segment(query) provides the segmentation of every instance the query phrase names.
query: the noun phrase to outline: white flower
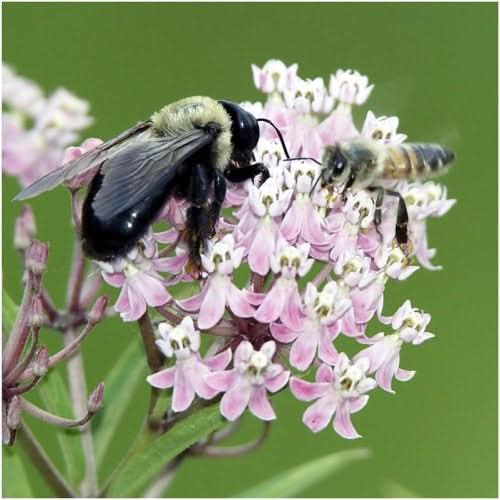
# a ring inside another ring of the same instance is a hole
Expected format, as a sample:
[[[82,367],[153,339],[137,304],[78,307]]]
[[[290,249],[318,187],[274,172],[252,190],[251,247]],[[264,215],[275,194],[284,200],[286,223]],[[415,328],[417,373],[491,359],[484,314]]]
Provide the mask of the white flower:
[[[361,135],[366,138],[371,139],[379,143],[395,145],[403,143],[408,137],[404,134],[398,134],[397,129],[399,124],[399,120],[396,116],[390,117],[381,116],[377,118],[371,111],[368,111],[365,121],[362,128]]]
[[[330,95],[339,101],[343,104],[352,104],[361,105],[367,100],[374,86],[375,85],[368,85],[368,78],[356,71],[348,70],[345,71],[340,69],[333,75],[331,75],[329,87]]]

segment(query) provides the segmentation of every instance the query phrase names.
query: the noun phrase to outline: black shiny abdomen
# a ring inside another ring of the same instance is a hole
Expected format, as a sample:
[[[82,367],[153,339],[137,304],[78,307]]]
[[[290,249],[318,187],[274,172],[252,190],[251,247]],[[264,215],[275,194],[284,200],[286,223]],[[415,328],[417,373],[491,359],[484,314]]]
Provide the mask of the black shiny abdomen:
[[[162,190],[155,193],[131,208],[103,220],[96,215],[92,207],[92,202],[102,183],[102,176],[99,172],[90,184],[86,198],[83,205],[82,218],[82,246],[86,255],[94,259],[102,261],[111,261],[124,256],[130,251],[145,234],[167,200],[170,193]]]

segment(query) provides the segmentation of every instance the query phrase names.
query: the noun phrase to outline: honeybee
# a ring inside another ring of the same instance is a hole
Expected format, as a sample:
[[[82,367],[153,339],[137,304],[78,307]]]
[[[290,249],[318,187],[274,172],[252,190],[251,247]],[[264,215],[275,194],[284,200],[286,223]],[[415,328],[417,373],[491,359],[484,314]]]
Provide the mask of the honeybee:
[[[344,191],[350,188],[366,189],[377,193],[375,205],[374,223],[377,229],[381,222],[383,197],[387,194],[398,198],[398,205],[396,227],[396,239],[399,245],[406,249],[408,242],[408,213],[404,199],[400,193],[392,189],[388,189],[381,185],[383,181],[407,180],[412,181],[423,180],[446,173],[450,164],[455,158],[454,152],[438,144],[416,143],[408,143],[391,146],[380,144],[365,138],[358,138],[350,141],[340,142],[325,149],[322,164],[323,168],[318,180],[323,187],[331,184],[344,185]]]

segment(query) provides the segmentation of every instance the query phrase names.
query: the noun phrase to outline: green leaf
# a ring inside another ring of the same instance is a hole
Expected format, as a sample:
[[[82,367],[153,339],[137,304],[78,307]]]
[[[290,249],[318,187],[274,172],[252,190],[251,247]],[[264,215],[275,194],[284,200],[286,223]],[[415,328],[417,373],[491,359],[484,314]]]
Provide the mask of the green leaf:
[[[417,495],[413,492],[402,485],[394,481],[389,480],[385,482],[382,487],[382,493],[385,498],[416,498],[420,495]]]
[[[125,463],[117,473],[112,482],[107,497],[132,497],[143,490],[146,486],[165,466],[169,461],[186,449],[222,426],[225,422],[220,415],[218,405],[214,405],[191,414],[176,424],[164,434],[151,440],[146,440]]]
[[[38,386],[39,390],[38,392],[44,403],[46,410],[50,412],[66,418],[73,418],[77,417],[73,413],[69,392],[60,373],[53,369],[42,380]],[[66,475],[69,482],[73,485],[79,484],[84,474],[84,458],[81,443],[81,437],[79,429],[57,429],[57,437],[66,469]]]
[[[145,382],[145,359],[142,345],[137,337],[136,341],[131,343],[119,358],[105,379],[105,404],[103,409],[96,415],[97,419],[95,428],[93,433],[95,446],[96,457],[98,468],[102,463],[112,439],[117,434],[117,428],[128,406],[134,400],[129,396],[134,393],[139,382]]]
[[[33,498],[34,494],[32,490],[29,482],[27,473],[18,449],[6,449],[4,446],[3,451],[3,463],[2,470],[3,482],[2,497],[25,498]]]
[[[4,288],[2,291],[2,331],[5,339],[10,333],[16,318],[18,310],[18,307],[10,297]]]
[[[253,497],[257,498],[270,497],[292,497],[306,490],[314,484],[337,472],[343,467],[354,461],[366,459],[370,456],[370,450],[359,448],[355,449],[339,452],[322,457],[298,466],[281,473],[276,476],[257,485],[237,495],[237,497]]]

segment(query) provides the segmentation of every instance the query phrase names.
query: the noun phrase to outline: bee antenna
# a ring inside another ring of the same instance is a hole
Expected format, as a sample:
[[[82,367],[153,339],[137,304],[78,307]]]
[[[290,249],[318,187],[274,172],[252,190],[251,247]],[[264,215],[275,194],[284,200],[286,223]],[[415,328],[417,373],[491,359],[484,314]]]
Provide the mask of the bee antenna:
[[[308,160],[313,162],[320,166],[322,166],[322,163],[314,158],[310,157],[296,157],[292,158],[288,158],[283,160],[284,161],[305,160]]]
[[[312,186],[309,194],[311,197],[315,189],[321,178],[321,174],[320,176],[319,174],[316,180]]]
[[[280,131],[275,125],[272,121],[264,118],[259,118],[258,117],[257,122],[261,121],[267,123],[273,127],[278,136],[282,146],[284,153],[288,160],[290,156],[286,147],[285,142],[282,135]]]

